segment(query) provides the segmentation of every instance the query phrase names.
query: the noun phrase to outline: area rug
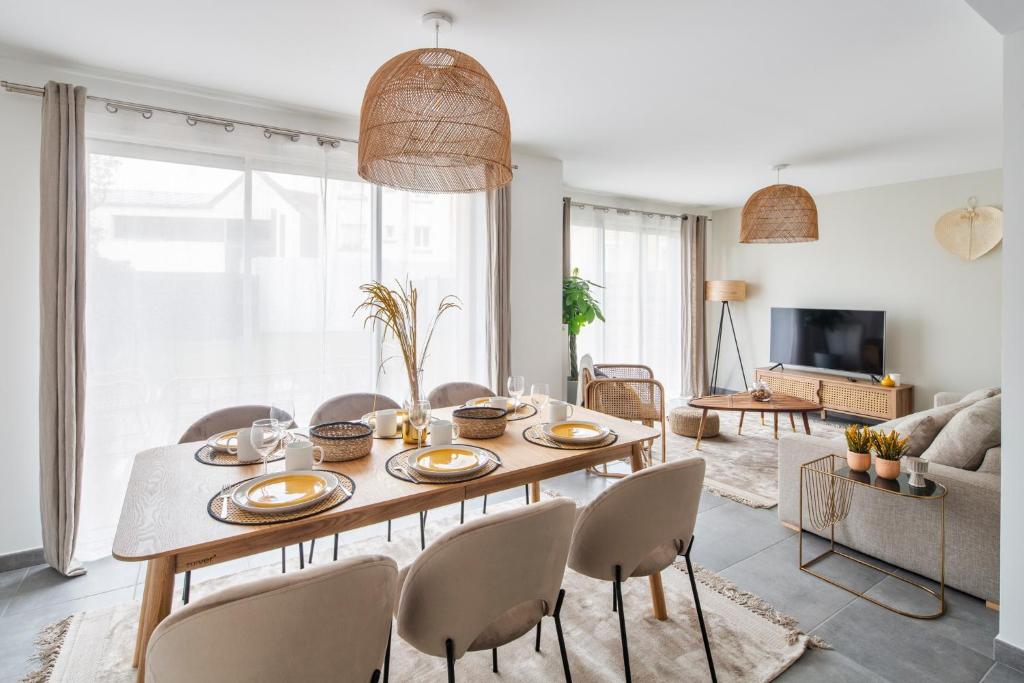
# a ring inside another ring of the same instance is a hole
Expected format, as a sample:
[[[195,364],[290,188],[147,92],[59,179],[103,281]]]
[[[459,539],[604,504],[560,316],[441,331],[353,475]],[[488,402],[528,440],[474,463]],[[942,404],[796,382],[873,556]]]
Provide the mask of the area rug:
[[[811,647],[828,647],[798,630],[794,619],[779,613],[768,604],[704,568],[694,568],[719,681],[754,682],[772,681]],[[635,681],[706,681],[710,679],[684,562],[662,572],[670,619],[661,623],[653,618],[647,580],[631,579],[623,585],[632,672]],[[104,681],[130,683],[137,675],[131,664],[139,604],[134,602],[74,615],[45,629],[39,640],[41,670],[28,679],[31,683]],[[573,681],[619,683],[623,674],[617,615],[611,611],[611,585],[579,575],[567,570],[563,584],[567,594],[561,614]],[[500,678],[505,681],[559,681],[563,677],[553,620],[544,619],[541,653],[533,650],[533,632],[499,649]],[[445,661],[421,654],[396,637],[392,648],[391,681],[445,680]],[[415,527],[396,532],[393,542],[387,543],[381,536],[344,546],[344,555],[383,553],[393,556],[401,567],[412,561],[419,552],[418,531]],[[469,652],[455,666],[458,681],[493,680],[490,651]],[[193,600],[231,585],[280,572],[279,564],[193,584]],[[428,522],[431,537],[435,537],[458,522],[455,518]],[[511,501],[492,507],[494,512],[523,504]],[[330,562],[330,549],[324,549],[314,561]]]
[[[695,439],[668,432],[667,459],[674,460],[697,454],[706,460],[705,488],[716,494],[755,508],[770,508],[778,505],[778,441],[773,438],[772,416],[766,413],[764,426],[758,413],[748,413],[744,420],[742,435],[738,435],[739,413],[722,411],[718,413],[720,421],[720,434],[715,437],[702,439],[700,451],[695,449]],[[828,438],[842,436],[845,424],[812,418],[810,422],[812,435]],[[792,429],[788,414],[779,415],[779,436]],[[803,433],[802,421],[799,416],[795,416],[796,429]],[[653,453],[657,461],[660,457],[660,442]]]

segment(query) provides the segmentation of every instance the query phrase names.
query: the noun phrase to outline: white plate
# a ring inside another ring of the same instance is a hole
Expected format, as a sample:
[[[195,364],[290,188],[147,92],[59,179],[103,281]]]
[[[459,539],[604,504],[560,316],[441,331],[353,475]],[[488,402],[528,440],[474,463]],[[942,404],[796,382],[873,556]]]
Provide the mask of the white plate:
[[[294,470],[263,475],[238,486],[232,494],[233,501],[242,509],[259,514],[278,514],[296,511],[313,505],[332,493],[340,484],[339,478],[330,471]],[[263,504],[250,498],[250,493],[264,485],[268,486]],[[287,478],[293,478],[303,485],[298,488],[289,491]],[[315,492],[311,492],[308,487],[310,482],[317,479],[321,482]],[[279,502],[274,504],[275,497]]]
[[[470,400],[465,403],[465,407],[479,407],[490,406],[490,401],[495,398],[501,398],[505,399],[505,410],[511,410],[515,404],[515,400],[513,398],[505,397],[479,397]]]
[[[431,446],[414,451],[408,456],[407,461],[410,469],[421,475],[432,478],[458,478],[473,474],[487,466],[490,456],[487,452],[474,446],[463,444],[451,444],[440,446]]]
[[[610,434],[610,430],[602,425],[592,422],[581,420],[567,420],[543,425],[543,432],[550,438],[561,443],[580,445],[600,442]]]
[[[234,448],[237,443],[237,436],[239,429],[231,429],[213,435],[207,439],[206,444],[215,451],[228,452],[229,448]]]

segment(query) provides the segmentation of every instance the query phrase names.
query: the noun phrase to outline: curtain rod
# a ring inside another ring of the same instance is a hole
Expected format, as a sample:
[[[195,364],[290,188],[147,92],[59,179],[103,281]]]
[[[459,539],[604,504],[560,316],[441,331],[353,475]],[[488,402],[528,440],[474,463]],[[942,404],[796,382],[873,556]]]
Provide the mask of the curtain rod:
[[[572,205],[581,208],[586,207],[606,211],[614,211],[622,213],[639,213],[652,216],[658,216],[670,218],[678,218],[685,220],[691,216],[688,214],[672,214],[650,211],[639,209],[630,209],[619,207],[615,207],[571,200]],[[707,221],[711,221],[711,217],[706,217]]]

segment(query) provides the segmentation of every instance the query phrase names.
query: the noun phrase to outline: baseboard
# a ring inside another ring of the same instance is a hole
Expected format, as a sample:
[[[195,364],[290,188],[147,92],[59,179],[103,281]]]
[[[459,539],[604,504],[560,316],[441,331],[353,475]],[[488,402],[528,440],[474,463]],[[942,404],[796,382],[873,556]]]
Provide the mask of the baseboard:
[[[1000,611],[1000,604],[992,601],[986,601],[986,608],[996,611]]]
[[[8,571],[43,564],[44,560],[43,550],[41,547],[0,555],[0,572]]]
[[[782,526],[796,532],[799,532],[800,530],[799,526],[795,525],[785,522],[781,522]]]
[[[1024,672],[1024,649],[1006,642],[997,637],[994,640],[994,658],[996,662],[1020,671]]]

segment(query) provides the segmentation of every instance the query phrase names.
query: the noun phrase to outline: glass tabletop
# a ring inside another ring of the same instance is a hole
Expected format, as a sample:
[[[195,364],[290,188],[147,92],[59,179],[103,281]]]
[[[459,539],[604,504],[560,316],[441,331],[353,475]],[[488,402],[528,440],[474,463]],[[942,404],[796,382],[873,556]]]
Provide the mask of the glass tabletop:
[[[936,499],[944,497],[948,490],[942,485],[924,476],[924,486],[910,486],[910,475],[902,471],[897,479],[888,479],[877,476],[874,464],[865,472],[855,472],[850,470],[846,463],[845,457],[837,455],[830,455],[815,461],[806,462],[802,467],[814,471],[818,471],[827,476],[831,475],[828,471],[813,466],[828,458],[833,458],[834,467],[831,476],[848,480],[856,484],[870,487],[897,495],[910,497]]]

